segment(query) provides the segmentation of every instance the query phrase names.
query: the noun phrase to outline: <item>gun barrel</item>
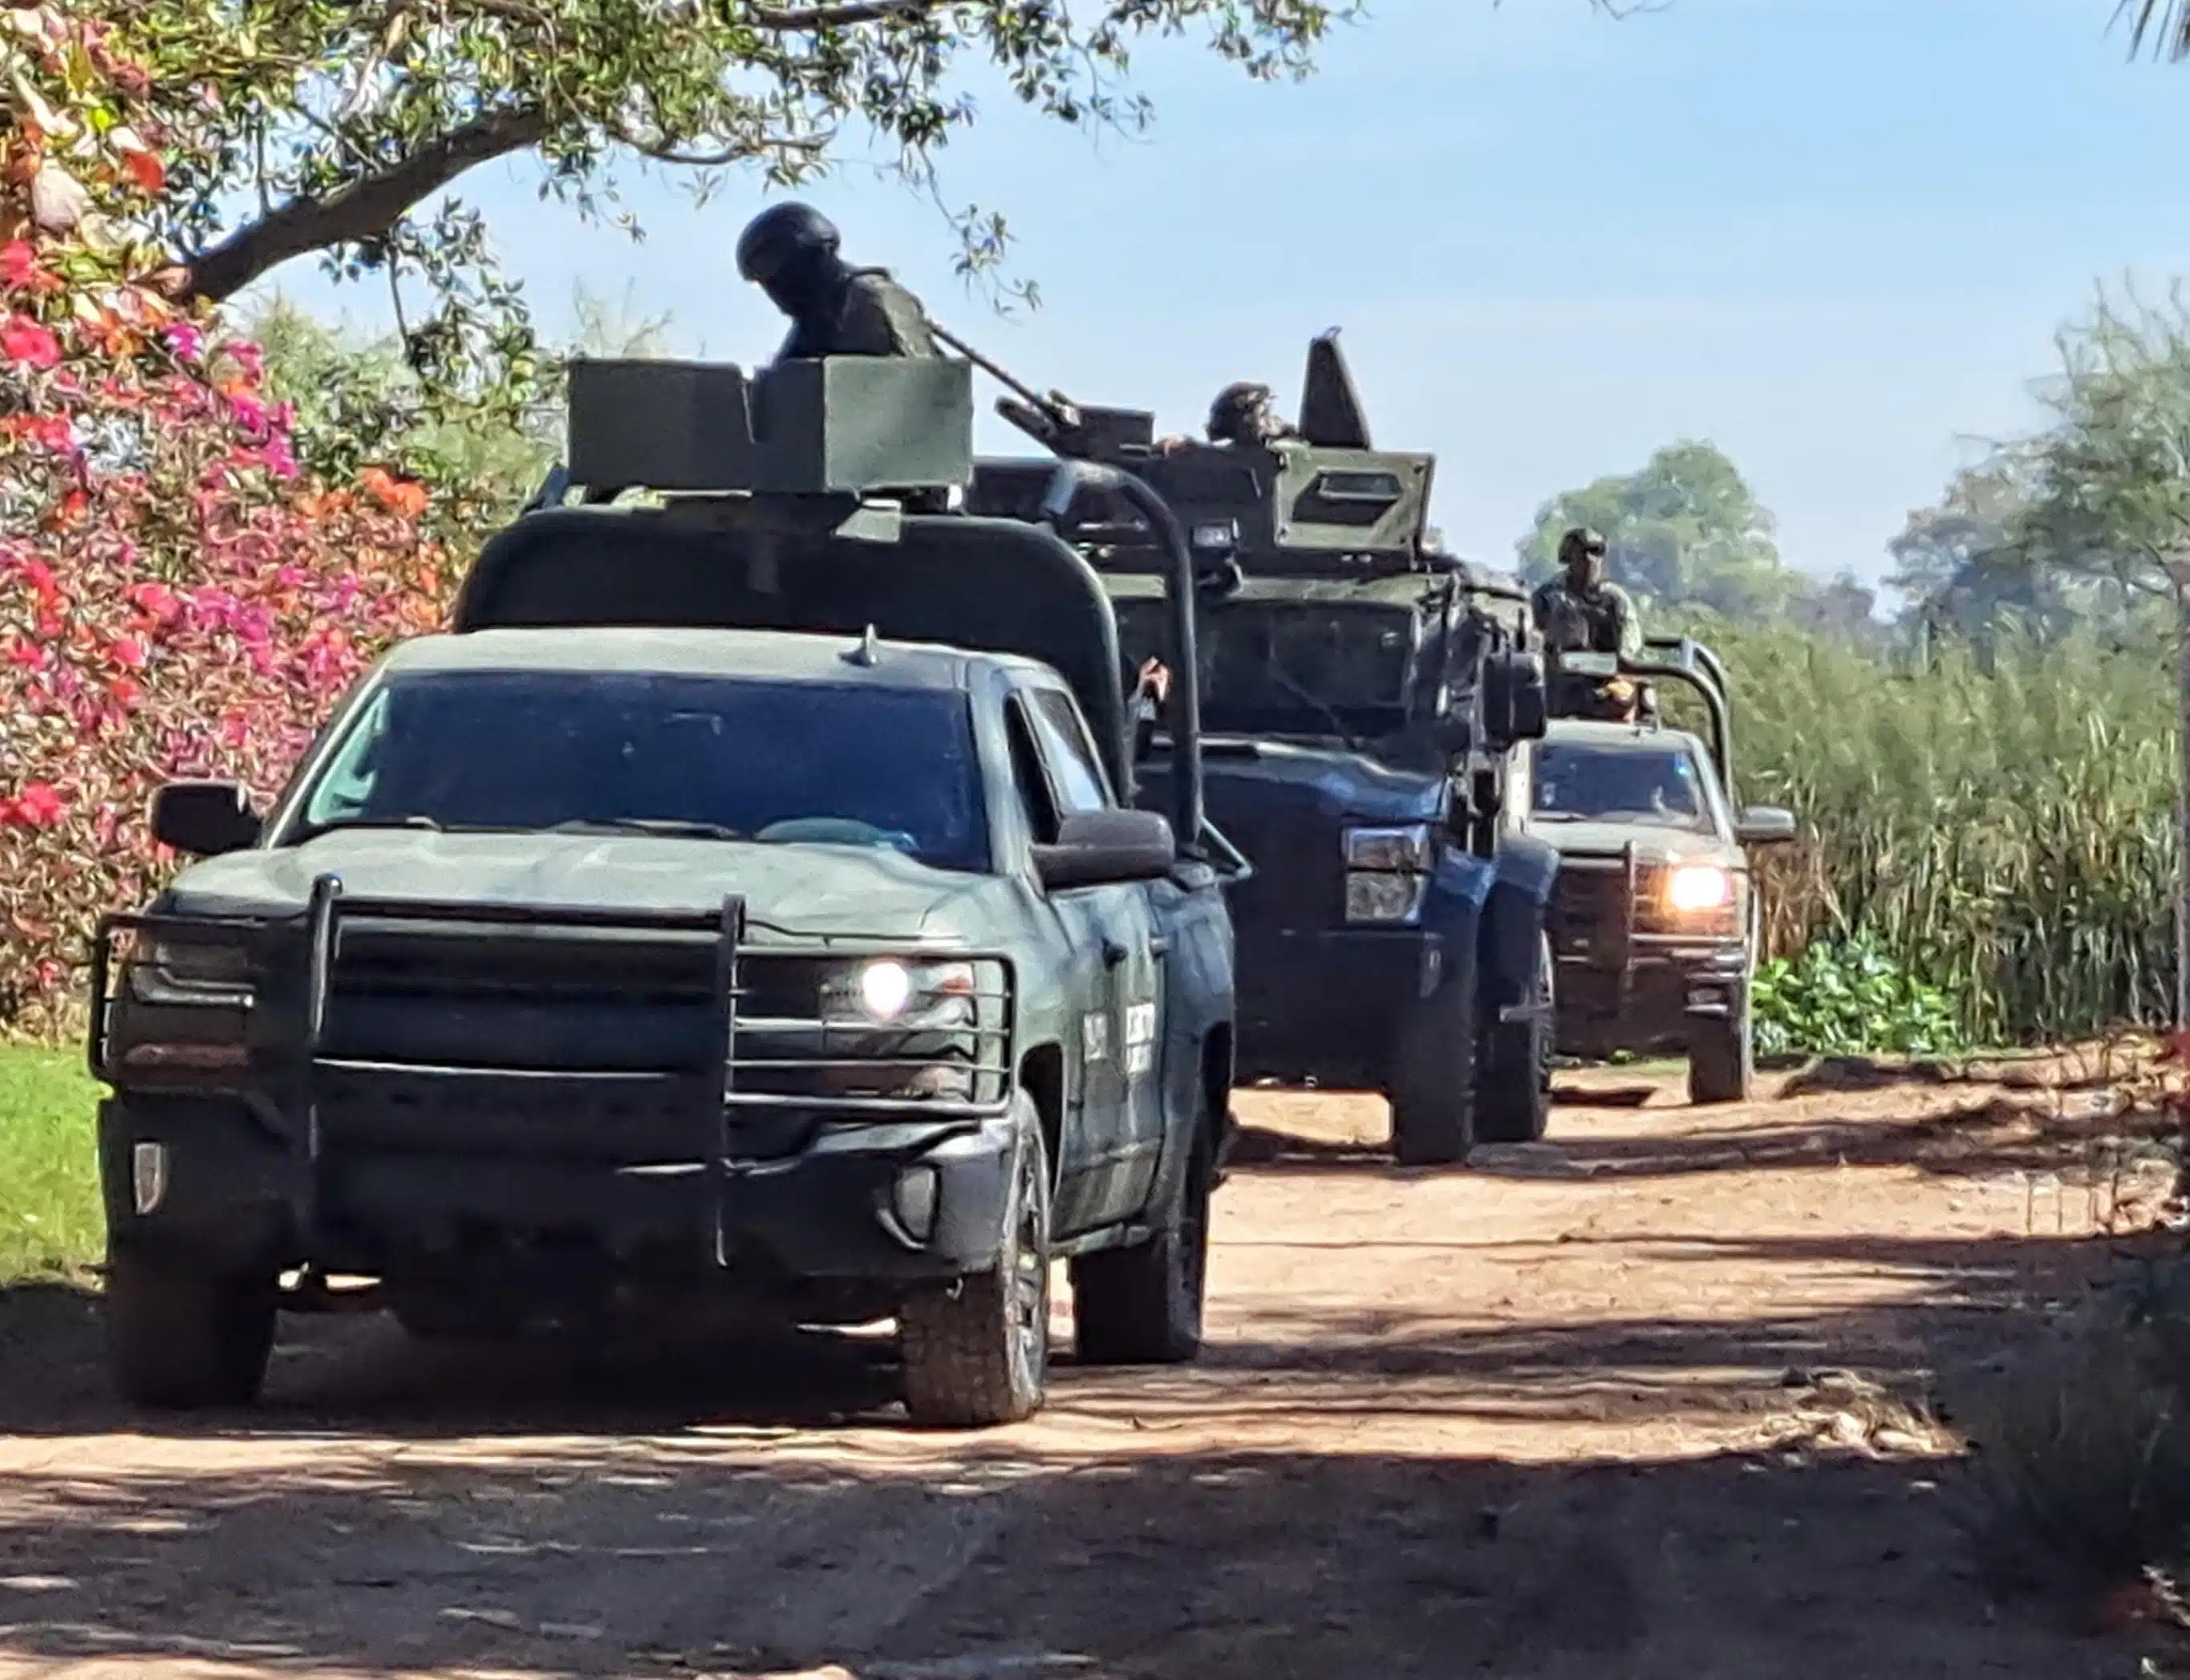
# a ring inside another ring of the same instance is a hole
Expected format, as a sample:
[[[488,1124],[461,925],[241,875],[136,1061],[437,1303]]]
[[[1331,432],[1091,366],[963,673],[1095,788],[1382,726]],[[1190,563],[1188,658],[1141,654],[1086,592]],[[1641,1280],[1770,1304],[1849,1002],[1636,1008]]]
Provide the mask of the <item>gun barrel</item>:
[[[939,341],[956,352],[1026,401],[1034,409],[1061,426],[1069,427],[1077,423],[1076,411],[1053,393],[1047,396],[1039,394],[962,339],[929,320],[930,331]]]

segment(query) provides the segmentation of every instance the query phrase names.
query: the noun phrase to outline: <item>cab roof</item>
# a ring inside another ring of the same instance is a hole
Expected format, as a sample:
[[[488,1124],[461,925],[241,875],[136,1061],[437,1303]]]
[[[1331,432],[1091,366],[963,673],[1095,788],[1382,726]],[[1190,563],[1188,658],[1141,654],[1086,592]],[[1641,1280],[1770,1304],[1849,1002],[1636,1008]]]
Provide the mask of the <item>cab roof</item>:
[[[460,672],[642,673],[905,689],[964,690],[984,671],[1002,669],[1057,678],[1040,662],[1013,656],[983,654],[933,644],[877,639],[872,664],[859,661],[860,638],[802,633],[720,628],[578,627],[544,628],[502,628],[421,636],[398,646],[383,664],[389,673]]]

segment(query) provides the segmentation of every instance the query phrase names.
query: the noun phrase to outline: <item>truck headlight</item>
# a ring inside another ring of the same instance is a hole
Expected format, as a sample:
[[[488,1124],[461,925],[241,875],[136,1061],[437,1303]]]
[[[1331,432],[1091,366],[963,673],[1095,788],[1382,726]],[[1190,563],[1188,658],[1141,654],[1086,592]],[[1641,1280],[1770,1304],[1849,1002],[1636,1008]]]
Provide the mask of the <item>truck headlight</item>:
[[[253,999],[250,953],[243,945],[204,940],[166,938],[151,939],[128,963],[128,990],[139,1002],[160,1006],[191,1005],[248,1008]]]
[[[1667,904],[1676,912],[1690,913],[1724,907],[1732,902],[1733,893],[1732,878],[1728,871],[1716,866],[1684,866],[1672,870],[1666,888]]]
[[[1427,822],[1399,826],[1349,828],[1343,832],[1345,863],[1350,871],[1425,872],[1431,864],[1431,829]]]
[[[822,1022],[828,1028],[886,1027],[907,1030],[945,1029],[971,1024],[976,983],[973,964],[962,962],[925,962],[887,957],[857,964],[825,983],[821,1000]]]
[[[1349,923],[1406,925],[1418,918],[1427,890],[1433,854],[1432,828],[1427,822],[1403,826],[1353,827],[1343,831],[1342,843],[1345,865],[1346,919]]]
[[[1349,871],[1346,882],[1346,917],[1348,922],[1405,924],[1413,922],[1420,912],[1429,877],[1424,874]]]

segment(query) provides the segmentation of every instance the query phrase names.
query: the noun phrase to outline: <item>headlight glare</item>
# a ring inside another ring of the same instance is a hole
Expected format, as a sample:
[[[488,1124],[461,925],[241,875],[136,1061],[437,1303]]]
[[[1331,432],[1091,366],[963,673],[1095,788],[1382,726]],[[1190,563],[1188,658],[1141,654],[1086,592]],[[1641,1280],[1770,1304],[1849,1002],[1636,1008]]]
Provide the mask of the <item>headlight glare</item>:
[[[1684,866],[1673,870],[1667,883],[1667,902],[1674,911],[1686,913],[1720,908],[1732,902],[1733,883],[1728,871],[1716,866]]]
[[[884,957],[852,966],[825,984],[821,1002],[824,1025],[840,1028],[888,1027],[910,1030],[956,1027],[968,1023],[976,985],[973,965],[962,962],[924,962]]]
[[[890,1022],[902,1013],[912,994],[912,979],[909,969],[901,962],[887,959],[871,962],[860,971],[857,983],[860,1002],[864,1012],[876,1022]]]

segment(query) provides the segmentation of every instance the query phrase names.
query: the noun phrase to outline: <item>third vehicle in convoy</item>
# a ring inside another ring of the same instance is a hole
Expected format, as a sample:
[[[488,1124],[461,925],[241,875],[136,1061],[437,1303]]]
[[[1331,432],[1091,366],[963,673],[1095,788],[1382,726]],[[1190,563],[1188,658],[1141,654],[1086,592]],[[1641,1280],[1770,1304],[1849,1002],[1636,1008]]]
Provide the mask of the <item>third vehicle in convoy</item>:
[[[1637,685],[1671,679],[1703,701],[1706,735],[1664,725],[1653,703],[1638,722],[1557,716],[1518,763],[1516,819],[1557,849],[1560,868],[1551,912],[1559,1047],[1564,1053],[1596,1059],[1619,1052],[1686,1054],[1691,1099],[1700,1104],[1744,1100],[1750,1093],[1753,1064],[1750,988],[1760,940],[1757,897],[1746,848],[1786,843],[1796,831],[1791,814],[1779,808],[1735,806],[1731,720],[1723,667],[1705,646],[1686,639],[1647,639],[1637,659],[1591,652],[1554,656],[1555,670],[1574,692],[1618,675]]]

